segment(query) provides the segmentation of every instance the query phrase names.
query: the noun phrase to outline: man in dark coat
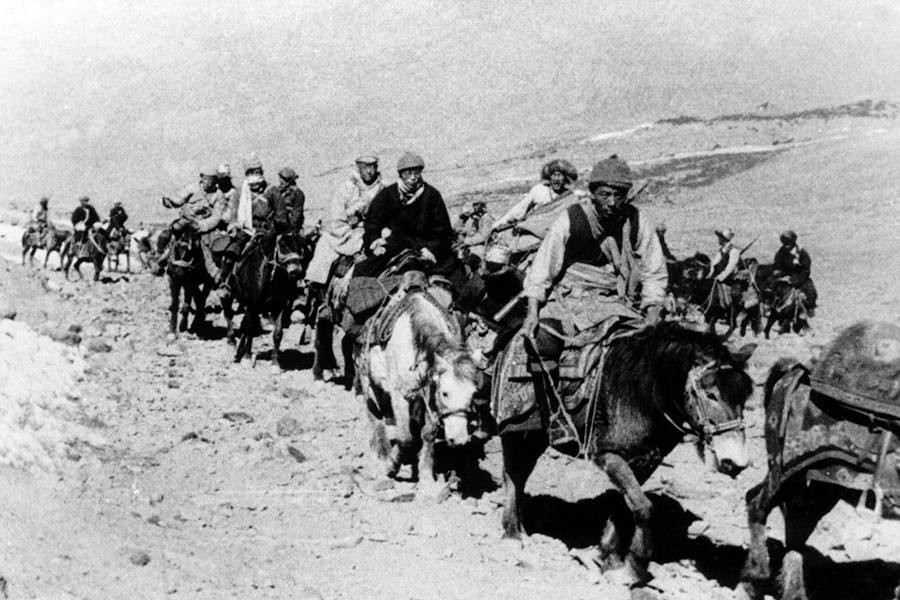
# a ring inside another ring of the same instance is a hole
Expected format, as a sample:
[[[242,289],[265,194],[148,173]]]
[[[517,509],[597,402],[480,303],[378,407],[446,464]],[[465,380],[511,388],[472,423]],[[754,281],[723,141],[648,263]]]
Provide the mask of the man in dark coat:
[[[407,249],[415,251],[427,262],[431,264],[430,273],[451,276],[457,270],[457,262],[452,253],[453,232],[448,212],[441,194],[422,179],[424,160],[418,155],[407,153],[400,158],[397,165],[399,181],[383,189],[373,200],[365,216],[363,243],[366,258],[355,266],[354,276],[378,276],[394,256]]]
[[[86,196],[82,196],[79,200],[79,206],[75,208],[71,216],[71,221],[74,228],[74,232],[73,243],[78,244],[84,241],[90,228],[101,220],[96,210],[90,203],[90,199]]]
[[[276,186],[271,186],[267,188],[264,194],[269,203],[272,213],[270,218],[275,232],[280,233],[289,232],[299,236],[304,222],[304,214],[305,196],[303,192],[296,184],[297,175],[294,170],[289,167],[284,167],[279,173],[280,184]]]
[[[127,233],[125,226],[128,216],[120,201],[116,201],[110,210],[108,219],[109,223],[109,231],[118,230],[123,234]]]
[[[779,277],[789,277],[791,285],[801,291],[805,296],[805,304],[809,316],[814,316],[814,311],[817,301],[817,291],[811,278],[811,259],[809,253],[799,245],[797,235],[793,230],[787,230],[781,234],[780,239],[782,246],[776,253],[774,260],[774,276]]]

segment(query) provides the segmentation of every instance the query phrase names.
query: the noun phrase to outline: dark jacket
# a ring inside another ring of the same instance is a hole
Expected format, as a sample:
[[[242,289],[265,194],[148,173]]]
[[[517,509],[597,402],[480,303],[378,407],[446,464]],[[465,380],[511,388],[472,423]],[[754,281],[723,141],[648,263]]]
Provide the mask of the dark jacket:
[[[270,218],[276,232],[281,233],[288,231],[298,234],[302,229],[304,221],[305,194],[294,184],[286,184],[282,182],[280,185],[267,188],[265,196],[269,203],[271,214]]]
[[[776,275],[780,276],[787,275],[791,277],[791,284],[795,287],[799,287],[803,285],[810,279],[811,267],[811,260],[810,256],[806,250],[799,247],[796,256],[791,250],[783,246],[777,251],[774,260],[774,267]]]
[[[89,229],[96,223],[100,221],[100,217],[95,209],[92,205],[88,204],[87,206],[79,206],[75,208],[72,214],[71,219],[73,226],[85,221],[86,229]]]
[[[119,206],[114,206],[109,213],[109,225],[111,229],[124,229],[125,224],[129,217],[123,207]]]
[[[397,184],[392,184],[381,191],[373,200],[365,216],[364,227],[364,247],[366,254],[371,254],[370,245],[381,236],[383,228],[390,228],[391,234],[387,241],[387,255],[392,256],[407,248],[418,251],[426,247],[435,257],[439,264],[451,256],[453,233],[449,216],[443,199],[438,191],[427,183],[423,183],[424,189],[421,195],[410,205],[404,205],[401,200]]]

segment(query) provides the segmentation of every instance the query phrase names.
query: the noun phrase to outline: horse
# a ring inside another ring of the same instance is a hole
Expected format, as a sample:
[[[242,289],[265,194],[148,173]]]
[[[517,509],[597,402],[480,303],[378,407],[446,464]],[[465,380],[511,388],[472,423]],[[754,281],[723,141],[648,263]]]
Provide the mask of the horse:
[[[228,285],[229,291],[222,301],[227,327],[227,337],[230,343],[236,339],[233,323],[234,312],[232,304],[235,299],[243,306],[245,313],[238,332],[234,362],[240,362],[246,355],[252,355],[252,341],[258,326],[259,317],[266,315],[272,318],[274,327],[272,333],[273,344],[272,365],[275,370],[281,370],[280,349],[285,322],[289,322],[294,302],[298,295],[298,284],[302,280],[310,255],[307,247],[298,236],[288,233],[275,236],[272,249],[267,248],[266,238],[262,235],[251,239],[229,277]]]
[[[130,251],[132,235],[127,229],[121,228],[108,228],[109,240],[109,244],[108,265],[110,270],[118,271],[120,260],[119,255],[124,253],[126,258],[126,272],[130,274]]]
[[[808,318],[808,307],[806,298],[802,291],[792,285],[789,277],[780,277],[771,282],[771,286],[766,288],[763,298],[769,305],[769,312],[764,331],[765,338],[769,339],[771,330],[775,322],[779,323],[781,333],[793,332],[800,333],[809,327]]]
[[[857,506],[857,510],[871,510],[879,519],[885,505],[892,504],[895,516],[900,516],[900,409],[897,374],[900,370],[900,329],[893,325],[860,323],[853,326],[840,335],[812,372],[792,359],[781,359],[771,369],[764,386],[765,436],[768,455],[768,469],[764,480],[746,493],[746,502],[751,541],[738,590],[743,596],[758,599],[769,593],[772,575],[766,539],[766,522],[771,511],[780,506],[784,519],[786,553],[780,578],[784,598],[807,599],[803,573],[803,552],[807,540],[820,520],[842,499]],[[856,597],[861,592],[847,588],[841,597]],[[871,354],[871,361],[860,360],[860,354]],[[874,506],[869,509],[867,503],[874,498]]]
[[[185,229],[178,232],[172,232],[168,242],[172,246],[165,269],[169,281],[170,295],[170,335],[176,337],[182,332],[188,331],[188,315],[193,303],[195,315],[190,330],[199,334],[205,323],[205,305],[211,286],[211,279],[207,271],[199,238],[195,232]],[[180,325],[177,318],[180,310],[181,316]],[[182,290],[184,299],[181,303]]]
[[[403,464],[411,465],[413,479],[418,480],[420,488],[427,494],[431,486],[437,485],[434,458],[434,446],[440,439],[452,448],[461,448],[469,439],[469,418],[472,414],[472,398],[479,385],[479,372],[472,356],[465,346],[458,321],[425,290],[417,287],[392,297],[369,321],[363,333],[363,341],[355,352],[357,396],[366,403],[372,428],[371,447],[377,460],[387,462],[387,477],[396,478]]]
[[[629,549],[627,536],[620,536],[612,522],[608,522],[600,544],[599,562],[606,568],[634,581],[641,580],[652,552],[650,525],[652,505],[640,487],[686,434],[698,436],[698,449],[708,449],[712,468],[733,478],[749,464],[744,431],[743,408],[754,387],[745,371],[746,363],[756,346],[751,343],[732,353],[716,335],[686,329],[671,321],[652,326],[646,326],[608,341],[605,357],[589,373],[585,405],[576,415],[569,415],[571,427],[583,443],[558,448],[569,455],[581,454],[592,461],[623,495],[635,527]],[[503,481],[505,501],[502,517],[503,538],[519,540],[523,532],[522,520],[525,485],[535,465],[549,444],[547,408],[536,402],[536,390],[530,378],[520,387],[511,386],[508,373],[517,368],[515,338],[497,358],[492,392],[503,452]],[[504,418],[504,403],[522,406],[515,418]],[[527,395],[525,404],[516,394]]]
[[[65,277],[69,280],[69,272],[72,267],[83,280],[83,276],[80,270],[80,265],[86,261],[92,262],[94,267],[94,281],[98,282],[108,250],[108,239],[104,230],[100,228],[93,228],[83,233],[84,237],[80,244],[72,243],[69,247],[64,267]]]

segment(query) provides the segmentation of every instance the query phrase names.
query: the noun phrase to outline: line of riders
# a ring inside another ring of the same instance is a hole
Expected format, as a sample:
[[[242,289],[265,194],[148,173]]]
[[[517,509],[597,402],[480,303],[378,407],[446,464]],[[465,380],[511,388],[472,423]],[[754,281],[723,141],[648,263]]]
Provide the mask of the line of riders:
[[[792,230],[785,231],[772,265],[760,265],[735,245],[733,229],[716,230],[720,248],[712,259],[701,253],[680,261],[667,248],[664,223],[653,229],[629,196],[635,178],[629,166],[615,155],[597,163],[590,172],[587,191],[574,188],[579,172],[568,160],[554,159],[542,166],[540,182],[498,219],[492,219],[483,200],[468,204],[453,224],[441,194],[423,179],[424,161],[420,156],[406,152],[397,163],[398,182],[386,186],[374,155],[359,156],[351,175],[338,186],[325,225],[303,232],[305,195],[297,185],[297,173],[288,166],[279,171],[277,185],[267,182],[260,159],[254,155],[245,163],[242,187],[233,185],[229,164],[202,170],[198,184],[187,186],[173,198],[163,197],[163,205],[181,213],[158,239],[159,258],[156,275],[164,272],[172,246],[169,240],[187,234],[197,236],[211,284],[227,293],[233,265],[245,252],[251,239],[259,240],[267,255],[273,255],[276,237],[287,233],[315,245],[304,276],[311,292],[307,308],[327,307],[339,315],[348,302],[358,316],[384,298],[364,283],[351,280],[381,278],[390,264],[392,273],[416,266],[448,290],[464,310],[485,315],[518,297],[527,301],[526,326],[534,330],[542,307],[558,287],[575,295],[585,284],[606,287],[653,324],[668,314],[683,314],[688,303],[701,307],[712,329],[717,318],[725,318],[731,334],[740,312],[745,312],[742,334],[748,323],[758,332],[760,300],[767,300],[775,316],[782,302],[797,313],[783,324],[799,330],[814,313],[818,295],[810,275],[811,258]],[[85,195],[72,214],[74,257],[89,257],[92,230],[103,229],[107,240],[131,236],[122,202],[115,202],[105,223]],[[56,232],[49,219],[48,198],[41,198],[25,233],[49,248]],[[530,216],[564,205],[548,228],[538,233],[524,226]],[[344,330],[358,330],[358,319],[343,319]],[[391,265],[399,258],[408,265]]]

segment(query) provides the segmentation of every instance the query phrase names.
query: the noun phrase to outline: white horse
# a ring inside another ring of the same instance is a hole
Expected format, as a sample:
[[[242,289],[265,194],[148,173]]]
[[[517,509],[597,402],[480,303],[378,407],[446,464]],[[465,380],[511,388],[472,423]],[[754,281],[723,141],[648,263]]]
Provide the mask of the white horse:
[[[469,440],[469,421],[479,373],[472,357],[465,348],[458,323],[437,305],[425,291],[415,290],[407,293],[402,299],[379,312],[368,325],[363,346],[357,357],[357,393],[366,400],[373,429],[371,444],[377,458],[387,461],[387,476],[396,477],[402,464],[411,464],[413,480],[418,478],[422,488],[435,483],[433,448],[436,436],[452,446],[461,446]]]

